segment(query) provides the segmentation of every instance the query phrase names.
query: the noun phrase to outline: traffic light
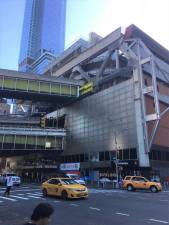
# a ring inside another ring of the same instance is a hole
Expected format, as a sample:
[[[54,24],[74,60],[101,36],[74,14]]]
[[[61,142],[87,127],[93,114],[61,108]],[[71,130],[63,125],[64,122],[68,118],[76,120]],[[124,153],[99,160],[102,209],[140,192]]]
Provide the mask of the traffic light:
[[[46,118],[45,117],[41,117],[40,120],[40,126],[41,128],[45,128],[46,124]]]

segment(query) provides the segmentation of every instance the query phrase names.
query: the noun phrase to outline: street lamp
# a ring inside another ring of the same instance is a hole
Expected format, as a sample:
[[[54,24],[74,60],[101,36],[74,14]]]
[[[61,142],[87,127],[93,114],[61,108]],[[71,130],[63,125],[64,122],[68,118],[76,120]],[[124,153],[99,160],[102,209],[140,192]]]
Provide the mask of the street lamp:
[[[116,156],[115,154],[116,158],[115,160],[116,172],[116,180],[117,178],[116,188],[120,187],[119,186],[119,182],[118,184],[119,179],[118,172],[119,172],[118,169],[118,149],[117,145],[116,132],[114,133],[115,135],[115,146]]]

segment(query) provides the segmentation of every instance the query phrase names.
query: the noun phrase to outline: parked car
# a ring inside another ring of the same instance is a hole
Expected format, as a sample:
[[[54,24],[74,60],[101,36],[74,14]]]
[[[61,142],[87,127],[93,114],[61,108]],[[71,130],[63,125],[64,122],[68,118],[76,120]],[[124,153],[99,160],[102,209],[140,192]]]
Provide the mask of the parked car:
[[[49,195],[61,197],[64,199],[72,198],[70,199],[79,198],[88,198],[88,189],[82,185],[78,184],[74,180],[67,178],[52,178],[46,181],[47,182],[42,183],[42,192],[44,197],[46,197]]]
[[[21,178],[14,173],[3,173],[5,174],[0,174],[0,183],[1,185],[5,185],[6,183],[6,178],[9,176],[13,177],[12,178],[13,185],[18,185],[18,187],[21,183]]]
[[[123,185],[122,183],[123,188],[125,188],[129,191],[133,191],[138,189],[149,190],[154,193],[162,190],[162,186],[161,185],[159,182],[154,182],[150,181],[144,177],[140,176],[126,176],[123,181]]]
[[[78,174],[71,174],[67,173],[66,176],[67,177],[71,179],[72,179],[79,184],[83,185],[87,185],[86,184],[84,180],[85,179],[80,178]]]
[[[102,183],[111,183],[113,181],[111,180],[110,179],[106,177],[103,177],[99,179],[99,182]]]

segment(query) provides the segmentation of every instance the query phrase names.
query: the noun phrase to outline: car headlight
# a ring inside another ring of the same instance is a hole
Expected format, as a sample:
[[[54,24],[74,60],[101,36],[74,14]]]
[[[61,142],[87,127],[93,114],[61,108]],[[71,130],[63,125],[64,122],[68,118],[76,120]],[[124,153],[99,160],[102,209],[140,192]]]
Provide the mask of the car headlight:
[[[69,188],[70,191],[80,192],[88,190],[86,189],[88,188],[81,189]]]

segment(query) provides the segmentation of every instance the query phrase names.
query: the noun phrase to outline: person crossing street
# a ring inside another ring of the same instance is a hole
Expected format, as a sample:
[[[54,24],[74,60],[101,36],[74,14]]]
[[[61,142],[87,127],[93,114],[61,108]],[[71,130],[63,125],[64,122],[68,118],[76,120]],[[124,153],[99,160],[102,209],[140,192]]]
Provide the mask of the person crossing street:
[[[4,193],[4,197],[5,196],[9,197],[11,189],[11,188],[13,185],[12,177],[11,176],[7,176],[6,181],[6,189]]]

